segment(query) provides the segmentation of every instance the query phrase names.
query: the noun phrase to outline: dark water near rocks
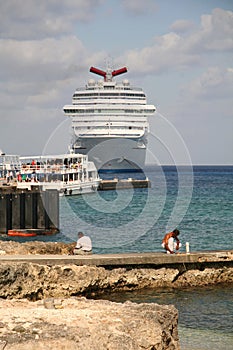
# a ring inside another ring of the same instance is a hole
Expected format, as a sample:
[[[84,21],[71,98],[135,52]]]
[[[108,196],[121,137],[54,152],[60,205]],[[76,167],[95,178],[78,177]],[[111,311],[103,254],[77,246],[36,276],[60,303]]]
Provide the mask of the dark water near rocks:
[[[82,231],[91,236],[94,248],[94,253],[107,253],[161,251],[161,241],[165,232],[178,227],[181,233],[180,238],[183,245],[181,251],[185,251],[185,242],[189,242],[191,251],[214,250],[222,250],[233,249],[233,231],[232,226],[233,210],[233,166],[218,166],[168,167],[146,167],[144,174],[133,175],[133,177],[148,177],[151,181],[151,189],[134,189],[99,192],[95,194],[60,198],[60,225],[61,231],[58,235],[46,237],[42,236],[36,239],[41,240],[70,242],[76,240],[78,230]],[[179,311],[179,332],[183,350],[195,349],[202,350],[228,350],[233,349],[233,329],[232,325],[233,311],[233,302],[232,287],[216,287],[174,291],[169,290],[157,291],[146,291],[121,294],[113,297],[121,301],[128,299],[137,302],[148,302],[171,303],[176,305]],[[20,239],[15,238],[16,241],[34,240],[34,238]],[[124,178],[132,177],[132,174],[124,174]]]
[[[216,286],[177,290],[168,289],[154,290],[148,290],[110,294],[103,298],[113,301],[118,302],[130,301],[138,303],[144,302],[149,303],[154,302],[160,304],[171,304],[175,305],[179,312],[179,333],[181,349],[186,350],[210,350],[232,350],[233,340],[233,292],[232,286]]]

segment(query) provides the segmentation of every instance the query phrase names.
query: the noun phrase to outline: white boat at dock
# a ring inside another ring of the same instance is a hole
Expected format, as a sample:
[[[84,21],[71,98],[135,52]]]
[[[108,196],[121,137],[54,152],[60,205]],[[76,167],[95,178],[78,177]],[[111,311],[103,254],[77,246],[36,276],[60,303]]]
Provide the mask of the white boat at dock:
[[[60,196],[67,195],[66,196],[90,193],[97,191],[101,179],[100,179],[95,165],[92,161],[88,161],[88,155],[69,153],[68,154],[35,156],[23,157],[19,157],[20,161],[20,168],[17,173],[17,188],[30,190],[39,186],[41,190],[54,189],[59,191]]]
[[[14,155],[6,154],[1,150],[0,151],[0,186],[2,186],[10,184],[16,178],[16,174],[20,166],[20,162],[19,157],[18,155]]]

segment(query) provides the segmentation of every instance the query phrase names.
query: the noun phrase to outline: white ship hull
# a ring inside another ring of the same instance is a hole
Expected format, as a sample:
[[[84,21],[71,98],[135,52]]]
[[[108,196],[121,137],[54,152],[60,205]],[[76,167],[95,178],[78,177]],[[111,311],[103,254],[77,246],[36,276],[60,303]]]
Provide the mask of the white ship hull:
[[[94,162],[99,172],[135,172],[142,171],[145,163],[146,149],[146,142],[145,138],[136,140],[121,138],[83,138],[76,142],[75,152],[80,153],[87,154],[89,159]]]

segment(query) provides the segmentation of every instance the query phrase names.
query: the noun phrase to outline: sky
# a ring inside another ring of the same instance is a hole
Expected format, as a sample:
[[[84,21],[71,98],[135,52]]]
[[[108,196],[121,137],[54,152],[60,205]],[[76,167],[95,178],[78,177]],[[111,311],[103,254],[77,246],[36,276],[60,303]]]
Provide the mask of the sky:
[[[150,131],[148,151],[152,158],[161,163],[184,163],[188,160],[193,164],[233,164],[233,0],[63,0],[25,0],[21,2],[17,0],[0,0],[0,26],[1,30],[0,47],[0,149],[9,154],[32,155],[44,153],[57,153],[66,151],[70,138],[70,120],[63,114],[63,105],[71,103],[72,96],[76,88],[84,86],[90,78],[100,79],[89,72],[89,67],[94,66],[104,70],[107,61],[111,61],[114,69],[126,66],[129,73],[116,79],[122,80],[126,78],[135,86],[143,88],[149,103],[156,106],[157,112],[150,120]]]

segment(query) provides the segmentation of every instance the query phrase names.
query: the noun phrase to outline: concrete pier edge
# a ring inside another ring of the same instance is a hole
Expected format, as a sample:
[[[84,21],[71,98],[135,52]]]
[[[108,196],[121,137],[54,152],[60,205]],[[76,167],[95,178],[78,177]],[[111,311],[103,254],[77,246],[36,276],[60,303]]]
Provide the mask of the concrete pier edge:
[[[80,266],[84,265],[93,266],[97,266],[114,268],[119,267],[130,267],[132,268],[149,267],[159,268],[164,267],[169,267],[186,264],[187,265],[199,265],[197,266],[212,264],[210,265],[218,264],[226,266],[233,266],[233,250],[220,250],[218,251],[209,251],[193,252],[189,254],[184,253],[169,255],[169,254],[153,252],[141,253],[130,253],[108,254],[94,254],[85,256],[71,255],[54,255],[50,254],[38,255],[34,254],[22,255],[14,255],[4,254],[0,255],[0,262],[24,262],[49,265],[61,265],[74,264]]]

